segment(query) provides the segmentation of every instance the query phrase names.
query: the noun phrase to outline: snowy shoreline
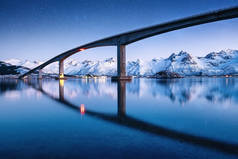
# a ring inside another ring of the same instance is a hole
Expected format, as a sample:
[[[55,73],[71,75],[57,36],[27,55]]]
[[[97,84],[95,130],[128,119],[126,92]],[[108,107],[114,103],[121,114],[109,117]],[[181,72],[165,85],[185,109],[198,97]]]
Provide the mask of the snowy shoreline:
[[[110,76],[69,76],[65,75],[66,79],[109,79],[112,77]],[[185,76],[181,78],[238,78],[238,75],[220,75],[216,76]],[[159,78],[147,76],[132,76],[133,78],[140,79],[140,78],[142,79],[146,78],[147,79],[180,79],[178,78]],[[0,75],[0,79],[18,79],[19,75]],[[47,75],[42,78],[44,79],[58,79],[56,78],[58,77],[54,76]],[[38,79],[38,76],[36,75],[34,76],[29,77],[31,78],[25,78],[28,79]]]

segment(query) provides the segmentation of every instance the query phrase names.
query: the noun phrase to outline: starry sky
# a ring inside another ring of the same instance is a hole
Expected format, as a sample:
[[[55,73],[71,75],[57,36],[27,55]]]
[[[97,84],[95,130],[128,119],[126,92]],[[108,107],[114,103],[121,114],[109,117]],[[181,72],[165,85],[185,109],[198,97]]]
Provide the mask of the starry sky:
[[[140,0],[0,0],[0,18],[1,22],[0,29],[0,60],[4,60],[13,58],[44,61],[72,48],[103,38],[120,33],[185,17],[219,9],[222,9],[234,6],[238,6],[238,0]],[[195,56],[203,56],[210,52],[231,49],[238,49],[238,18],[213,23],[196,26],[159,35],[136,42],[127,46],[127,60],[144,59],[150,59],[154,58],[167,57],[174,52],[176,53],[182,50],[190,53]],[[99,60],[111,57],[116,57],[116,47],[101,47],[87,50],[79,53],[69,58],[86,59],[92,60],[99,59]]]

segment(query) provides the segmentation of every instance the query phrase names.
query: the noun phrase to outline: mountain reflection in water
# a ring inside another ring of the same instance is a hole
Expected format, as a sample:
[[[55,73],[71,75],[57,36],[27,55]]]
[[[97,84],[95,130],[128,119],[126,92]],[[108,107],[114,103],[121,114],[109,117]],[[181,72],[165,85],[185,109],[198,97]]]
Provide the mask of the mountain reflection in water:
[[[228,136],[223,136],[219,140],[219,132],[217,136],[210,137],[215,133],[208,129],[205,135],[202,133],[195,134],[199,128],[199,123],[197,127],[190,131],[191,128],[183,128],[187,123],[182,124],[182,127],[169,123],[166,125],[158,123],[156,125],[152,118],[149,122],[142,112],[142,117],[138,117],[132,114],[127,112],[127,97],[129,96],[129,101],[135,97],[138,99],[143,98],[150,99],[151,96],[153,99],[162,101],[166,100],[177,105],[183,105],[199,101],[199,103],[208,102],[214,104],[219,103],[218,106],[222,105],[229,106],[236,106],[238,97],[238,88],[236,83],[238,82],[236,78],[187,78],[183,79],[170,79],[166,80],[150,79],[135,79],[131,82],[112,82],[107,79],[99,79],[95,80],[91,79],[65,80],[30,80],[20,81],[12,80],[8,81],[0,80],[0,95],[14,99],[14,97],[20,98],[23,94],[30,98],[33,96],[45,96],[59,103],[80,113],[108,122],[132,129],[175,140],[212,149],[231,154],[238,154],[238,149],[237,136],[231,140],[226,140]],[[106,98],[112,98],[113,100],[117,100],[117,114],[102,109],[99,111],[87,104],[75,104],[75,100],[83,98],[81,97],[86,97],[86,101],[92,99],[92,100],[101,101],[97,98],[103,97],[106,102]],[[151,103],[147,103],[147,106],[154,103],[151,100]],[[173,111],[169,117],[173,118]],[[196,119],[193,124],[196,125]],[[163,119],[161,115],[157,120],[160,118]],[[131,110],[130,105],[128,108]]]
[[[186,78],[182,79],[157,79],[159,80],[151,79],[134,79],[131,83],[127,83],[127,93],[136,95],[139,97],[148,94],[154,97],[154,98],[158,98],[163,96],[167,98],[176,103],[183,104],[187,103],[195,99],[205,100],[212,103],[223,103],[227,102],[238,103],[238,79],[234,78]],[[77,96],[83,95],[88,97],[99,96],[109,96],[115,99],[117,98],[117,93],[116,91],[117,87],[115,83],[111,83],[110,80],[102,79],[95,80],[85,79],[80,80],[68,80],[67,85],[64,89],[66,95],[70,98],[77,98]],[[17,80],[8,80],[7,82],[4,80],[0,80],[0,94],[4,94],[8,91],[20,89],[28,89],[21,82],[17,82]],[[54,80],[50,80],[43,85],[43,89],[50,93],[57,98],[58,95],[58,84]],[[74,87],[76,83],[77,87]]]
[[[220,103],[231,102],[237,104],[238,102],[238,79],[234,78],[186,78],[184,79],[162,79],[158,80],[152,79],[135,79],[130,83],[128,83],[126,89],[128,94],[132,94],[140,97],[144,95],[150,95],[155,98],[166,97],[171,100],[171,102],[182,104],[188,103],[194,99],[198,99],[205,100],[212,103]],[[81,79],[83,80],[68,80],[64,89],[66,96],[70,98],[76,98],[81,95],[89,97],[98,96],[108,96],[117,99],[117,86],[115,83],[111,83],[110,80],[103,79],[93,80]],[[0,82],[0,94],[3,94],[8,91],[20,89],[26,87],[21,83],[14,80],[7,83],[3,81]],[[58,86],[57,82],[51,80],[44,83],[43,89],[50,93],[57,98],[58,95]],[[77,85],[77,87],[74,86]]]

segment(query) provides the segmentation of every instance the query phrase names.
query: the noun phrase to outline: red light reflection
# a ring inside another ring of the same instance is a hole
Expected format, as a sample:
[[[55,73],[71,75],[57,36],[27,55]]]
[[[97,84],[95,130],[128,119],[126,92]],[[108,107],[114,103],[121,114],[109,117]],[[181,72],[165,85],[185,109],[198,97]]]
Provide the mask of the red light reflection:
[[[80,107],[80,112],[81,114],[85,114],[85,108],[84,104],[81,104]]]

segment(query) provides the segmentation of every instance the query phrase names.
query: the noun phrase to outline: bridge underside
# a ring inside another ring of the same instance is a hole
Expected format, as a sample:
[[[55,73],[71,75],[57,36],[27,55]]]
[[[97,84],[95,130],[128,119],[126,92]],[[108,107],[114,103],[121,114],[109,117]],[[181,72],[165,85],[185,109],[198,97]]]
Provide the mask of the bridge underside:
[[[222,20],[230,19],[238,17],[238,6],[233,8],[225,9],[198,15],[197,16],[193,16],[186,18],[165,23],[136,30],[124,33],[110,37],[95,41],[78,47],[65,52],[51,59],[37,67],[22,75],[18,78],[22,78],[32,73],[39,71],[39,78],[42,78],[40,70],[49,64],[59,61],[59,78],[64,78],[64,74],[63,61],[70,56],[78,52],[84,51],[86,49],[105,46],[117,46],[117,76],[112,78],[118,80],[130,80],[131,78],[126,75],[126,45],[130,44],[137,41],[150,37],[168,32],[185,28],[202,24],[209,23]]]

